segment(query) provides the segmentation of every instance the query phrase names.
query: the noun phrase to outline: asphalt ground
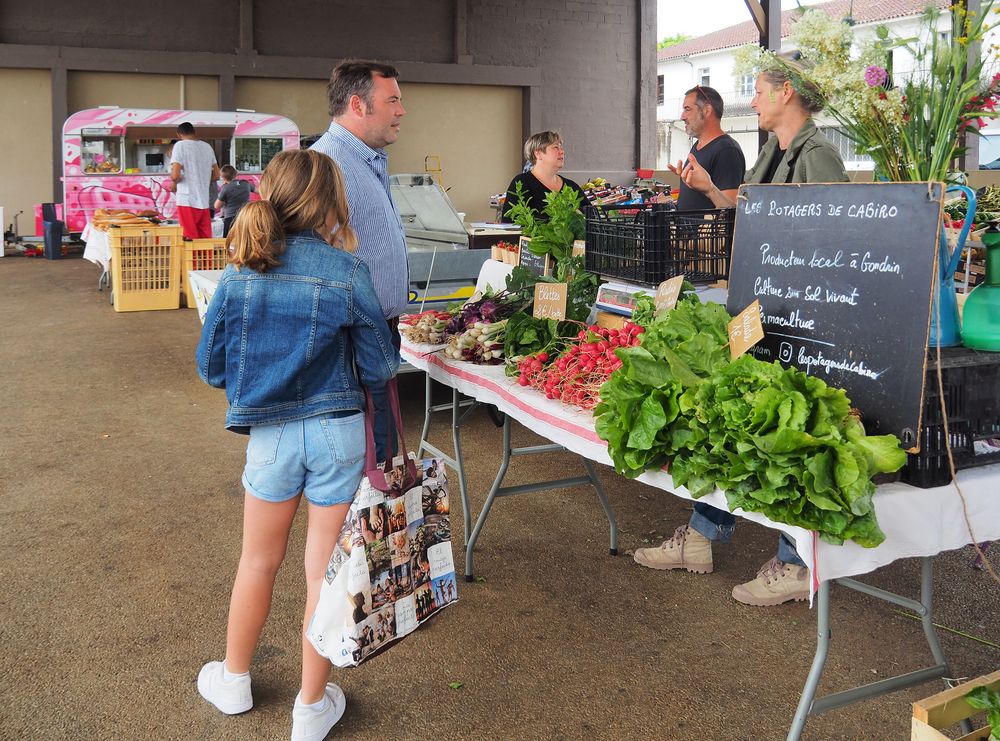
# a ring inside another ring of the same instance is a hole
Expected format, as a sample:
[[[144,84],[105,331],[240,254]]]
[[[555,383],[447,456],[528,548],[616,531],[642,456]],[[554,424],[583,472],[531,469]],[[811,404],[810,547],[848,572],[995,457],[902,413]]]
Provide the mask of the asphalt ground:
[[[201,664],[222,656],[228,595],[240,549],[242,438],[224,430],[225,397],[198,380],[192,358],[200,327],[195,310],[116,313],[96,285],[99,269],[83,259],[0,258],[0,441],[0,739],[287,739],[298,680],[304,515],[300,512],[252,670],[255,708],[242,716],[225,717],[198,697],[194,681]],[[332,673],[348,695],[348,712],[329,738],[470,739],[784,739],[815,649],[816,615],[804,603],[755,609],[734,602],[729,592],[774,553],[774,531],[742,522],[732,543],[717,549],[714,574],[663,573],[638,567],[629,556],[631,550],[666,538],[690,513],[686,501],[620,477],[602,466],[598,471],[618,518],[622,556],[609,557],[607,523],[597,499],[587,487],[499,499],[476,547],[477,582],[459,584],[460,600],[405,640],[360,668]],[[833,642],[819,691],[833,691],[927,665],[931,660],[918,623],[902,609],[835,586],[831,614]],[[977,677],[1000,668],[1000,586],[975,567],[968,547],[936,558],[936,614],[943,646],[956,676]],[[939,691],[939,681],[810,718],[805,739],[908,739],[912,702]],[[471,414],[463,438],[472,504],[478,513],[497,468],[500,432],[484,412]],[[580,474],[579,459],[567,453],[514,460],[506,484]],[[868,581],[903,594],[917,594],[920,562],[906,559],[871,574]],[[410,444],[418,440],[423,411],[423,377],[412,373],[400,381]],[[452,519],[457,572],[464,570],[461,511],[453,476]],[[535,434],[515,425],[515,445],[541,442]],[[447,448],[446,419],[432,427],[432,438]],[[1000,569],[1000,544],[989,555]]]

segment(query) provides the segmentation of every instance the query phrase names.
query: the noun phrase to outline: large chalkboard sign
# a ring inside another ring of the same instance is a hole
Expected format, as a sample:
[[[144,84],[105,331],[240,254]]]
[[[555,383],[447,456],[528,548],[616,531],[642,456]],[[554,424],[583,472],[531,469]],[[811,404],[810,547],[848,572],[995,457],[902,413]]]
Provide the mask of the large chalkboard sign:
[[[727,308],[734,315],[756,299],[760,301],[766,337],[751,351],[759,359],[793,365],[846,391],[870,434],[895,434],[911,449],[917,445],[932,292],[943,191],[939,183],[874,183],[866,184],[750,185],[741,187],[735,225]]]

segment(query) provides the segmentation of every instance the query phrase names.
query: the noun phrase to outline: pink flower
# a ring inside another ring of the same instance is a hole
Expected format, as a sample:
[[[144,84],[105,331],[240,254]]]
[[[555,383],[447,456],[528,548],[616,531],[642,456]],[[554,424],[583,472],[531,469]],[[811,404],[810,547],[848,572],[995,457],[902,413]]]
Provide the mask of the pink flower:
[[[888,79],[888,74],[887,70],[881,67],[873,65],[869,65],[866,69],[864,73],[865,80],[869,87],[880,87],[884,85]]]

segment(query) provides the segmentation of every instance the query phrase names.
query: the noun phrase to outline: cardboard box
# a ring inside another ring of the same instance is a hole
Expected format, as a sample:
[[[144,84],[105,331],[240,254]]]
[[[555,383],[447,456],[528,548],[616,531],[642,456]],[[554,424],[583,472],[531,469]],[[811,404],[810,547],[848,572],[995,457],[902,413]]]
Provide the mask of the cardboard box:
[[[597,311],[595,322],[599,327],[609,329],[622,329],[627,321],[627,317],[607,311]]]

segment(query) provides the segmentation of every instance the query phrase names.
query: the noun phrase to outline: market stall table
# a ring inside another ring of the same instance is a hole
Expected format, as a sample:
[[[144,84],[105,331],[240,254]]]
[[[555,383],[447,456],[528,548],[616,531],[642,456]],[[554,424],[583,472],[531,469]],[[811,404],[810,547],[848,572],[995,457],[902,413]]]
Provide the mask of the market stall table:
[[[103,269],[98,281],[99,291],[108,284],[111,249],[109,236],[107,232],[93,227],[92,223],[88,221],[80,235],[85,245],[83,254],[83,258],[98,265]]]
[[[865,549],[850,541],[838,547],[821,540],[811,531],[775,522],[757,513],[735,510],[734,514],[789,534],[810,571],[818,622],[816,651],[787,738],[798,740],[808,716],[933,679],[952,675],[936,635],[932,614],[933,555],[972,543],[965,519],[974,524],[978,541],[1000,539],[1000,509],[995,506],[996,493],[1000,490],[1000,464],[959,471],[958,478],[967,507],[966,513],[954,486],[920,489],[901,483],[880,484],[874,498],[876,513],[887,540],[875,549]],[[593,471],[591,461],[611,465],[605,442],[596,435],[592,414],[546,398],[539,392],[521,387],[505,375],[502,366],[487,366],[443,358],[438,347],[413,345],[403,337],[401,351],[402,359],[427,375],[426,411],[420,448],[442,456],[458,473],[465,520],[467,581],[473,578],[473,550],[496,496],[578,485],[592,485],[609,520],[612,555],[617,551],[617,529],[614,514]],[[919,616],[935,664],[923,669],[817,698],[815,693],[824,667],[831,637],[829,618],[831,581],[911,610]],[[505,414],[501,467],[485,503],[472,526],[461,452],[462,407],[473,403],[492,405]],[[552,451],[559,448],[580,455],[588,474],[577,478],[508,487],[501,486],[511,455]],[[916,600],[861,583],[850,577],[868,573],[901,558],[921,557],[921,596]],[[455,457],[445,456],[427,440],[433,412],[451,410]],[[510,419],[516,420],[551,441],[553,445],[514,450],[510,445]],[[683,487],[676,487],[667,471],[647,471],[637,480],[687,499],[693,498]],[[452,389],[452,403],[431,406],[431,384],[436,381]],[[701,498],[713,506],[729,510],[724,494],[720,490]],[[218,279],[218,271],[200,271],[208,296]]]
[[[809,570],[817,609],[818,633],[817,649],[788,738],[798,739],[807,716],[938,677],[951,675],[932,623],[932,556],[942,551],[959,548],[972,542],[965,519],[974,524],[978,541],[1000,539],[1000,508],[996,508],[996,494],[1000,489],[1000,464],[960,471],[957,477],[968,509],[964,514],[960,497],[953,486],[922,490],[902,483],[880,484],[874,498],[876,513],[887,539],[879,546],[868,550],[852,542],[837,546],[823,541],[812,531],[772,521],[758,513],[735,510],[734,514],[790,535]],[[935,664],[925,669],[820,698],[814,697],[829,645],[829,586],[832,581],[908,608],[919,614]],[[573,409],[536,391],[521,387],[505,375],[502,366],[482,366],[443,357],[434,346],[416,346],[402,339],[402,357],[433,379],[479,402],[496,406],[500,411],[558,445],[589,460],[611,465],[605,442],[596,435],[592,413]],[[905,557],[922,557],[922,591],[919,601],[896,595],[850,579]],[[497,486],[496,482],[467,540],[466,578],[472,577],[472,550],[488,515]],[[637,480],[691,500],[685,488],[675,486],[667,471],[648,471]],[[717,491],[701,499],[713,506],[728,510],[724,493]],[[498,480],[502,478],[509,456],[509,431],[504,432],[504,457]],[[458,444],[460,418],[453,414],[453,435]],[[456,463],[462,476],[461,447],[456,444]],[[613,527],[615,516],[605,507]],[[425,438],[429,421],[425,420]]]

